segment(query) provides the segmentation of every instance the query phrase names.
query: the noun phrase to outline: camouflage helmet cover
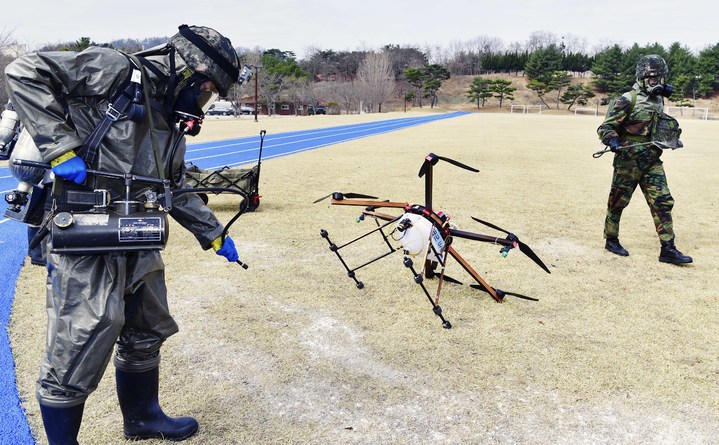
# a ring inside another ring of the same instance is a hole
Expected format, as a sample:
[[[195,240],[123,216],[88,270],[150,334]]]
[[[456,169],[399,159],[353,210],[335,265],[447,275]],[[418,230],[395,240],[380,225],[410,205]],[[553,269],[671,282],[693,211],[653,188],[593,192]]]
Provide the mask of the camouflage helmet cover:
[[[169,42],[184,60],[190,68],[212,80],[221,96],[226,96],[231,85],[237,81],[239,70],[239,63],[237,55],[230,40],[211,28],[200,26],[190,26],[182,25],[179,32],[171,38]],[[191,39],[195,39],[194,43]]]
[[[638,62],[636,69],[636,79],[639,81],[651,77],[657,77],[666,76],[668,73],[668,67],[665,61],[661,56],[655,54],[643,56]]]

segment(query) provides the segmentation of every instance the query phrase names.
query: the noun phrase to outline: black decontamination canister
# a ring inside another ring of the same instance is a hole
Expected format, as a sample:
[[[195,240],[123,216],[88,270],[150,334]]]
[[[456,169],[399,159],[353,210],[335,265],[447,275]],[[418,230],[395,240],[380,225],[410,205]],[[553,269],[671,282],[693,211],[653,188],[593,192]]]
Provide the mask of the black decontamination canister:
[[[115,211],[109,211],[105,208],[98,211],[84,212],[59,212],[52,219],[52,251],[61,254],[90,254],[147,250],[162,250],[167,242],[169,231],[165,212],[154,209],[143,210],[141,202],[132,202],[128,203],[121,201],[114,203]]]

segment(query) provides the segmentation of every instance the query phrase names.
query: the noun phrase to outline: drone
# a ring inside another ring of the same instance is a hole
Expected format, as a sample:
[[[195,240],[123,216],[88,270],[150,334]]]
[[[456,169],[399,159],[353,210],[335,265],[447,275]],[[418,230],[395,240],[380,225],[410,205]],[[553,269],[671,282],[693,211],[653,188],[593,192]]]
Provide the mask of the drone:
[[[332,241],[327,230],[321,229],[320,234],[329,244],[329,250],[335,254],[358,289],[363,289],[364,283],[357,278],[356,271],[400,250],[404,253],[403,265],[411,271],[415,283],[419,285],[432,306],[433,313],[440,318],[443,328],[449,329],[453,326],[443,315],[439,302],[444,283],[464,284],[444,273],[449,258],[454,259],[474,281],[469,287],[488,293],[497,303],[503,302],[506,295],[537,302],[538,299],[517,293],[506,291],[490,286],[452,246],[454,237],[501,245],[500,253],[505,258],[511,250],[517,248],[547,273],[552,273],[535,252],[514,234],[479,218],[471,217],[474,221],[502,233],[507,236],[491,236],[457,229],[446,213],[434,209],[432,201],[433,168],[441,160],[455,166],[475,173],[479,170],[452,159],[429,153],[425,158],[418,175],[425,178],[425,205],[383,200],[371,195],[336,192],[313,201],[317,203],[331,197],[331,205],[365,206],[356,222],[371,218],[376,222],[376,227],[349,241],[339,245]],[[356,242],[375,233],[379,234],[387,250],[358,266],[351,269],[341,251]],[[439,278],[436,291],[430,294],[424,279]],[[397,216],[377,210],[386,209],[400,209],[403,213]]]

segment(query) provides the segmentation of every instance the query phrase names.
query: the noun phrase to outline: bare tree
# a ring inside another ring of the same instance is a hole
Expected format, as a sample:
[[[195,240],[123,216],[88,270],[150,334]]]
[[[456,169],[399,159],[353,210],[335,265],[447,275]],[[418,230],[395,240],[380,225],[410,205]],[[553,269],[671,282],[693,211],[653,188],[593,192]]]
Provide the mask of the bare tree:
[[[525,51],[526,49],[526,45],[520,42],[514,41],[508,45],[506,53],[521,53]]]
[[[586,54],[587,52],[588,43],[586,38],[581,37],[571,34],[567,34],[562,37],[562,42],[564,49],[567,53],[577,53]]]
[[[355,81],[350,80],[346,81],[337,80],[329,82],[316,82],[312,84],[313,93],[316,100],[326,103],[335,102],[348,114],[352,114],[357,112],[359,99],[358,95],[359,93],[358,89],[355,85]]]
[[[290,86],[289,95],[294,105],[295,115],[299,114],[301,108],[299,108],[315,102],[315,97],[314,92],[308,79],[306,78],[295,78],[290,81]]]
[[[504,44],[501,38],[487,36],[485,35],[480,35],[473,39],[468,42],[468,46],[470,50],[474,52],[483,54],[490,53],[500,53],[504,48]]]
[[[358,85],[363,98],[368,104],[369,112],[374,111],[374,106],[377,105],[377,111],[381,112],[382,104],[390,98],[394,89],[394,74],[391,65],[389,55],[387,51],[376,53],[368,53],[360,65],[358,72],[358,81],[355,83]]]
[[[555,34],[549,31],[533,31],[530,36],[527,42],[527,49],[530,53],[543,48],[553,45],[560,47],[562,41]]]
[[[445,65],[449,59],[450,55],[450,51],[444,48],[439,45],[434,45],[426,44],[420,50],[426,55],[426,63],[434,63],[441,64]],[[414,68],[418,68],[420,66],[413,66]]]
[[[358,81],[349,80],[347,81],[342,81],[332,82],[326,85],[322,96],[328,101],[332,101],[336,102],[344,109],[346,114],[353,114],[358,112],[359,105],[361,98],[360,91],[358,85]]]
[[[401,79],[403,74],[406,69],[411,67],[418,68],[427,64],[427,55],[415,47],[395,45],[386,45],[382,48],[382,52],[384,52],[388,55],[394,76],[395,80]]]
[[[4,104],[6,104],[8,100],[5,83],[4,73],[5,67],[17,58],[25,53],[25,45],[19,45],[13,37],[13,31],[4,29],[0,32],[0,111],[2,111]]]
[[[357,112],[358,110],[359,97],[357,88],[354,85],[354,81],[347,81],[345,82],[337,83],[334,88],[338,103],[342,104],[347,114],[351,114]]]

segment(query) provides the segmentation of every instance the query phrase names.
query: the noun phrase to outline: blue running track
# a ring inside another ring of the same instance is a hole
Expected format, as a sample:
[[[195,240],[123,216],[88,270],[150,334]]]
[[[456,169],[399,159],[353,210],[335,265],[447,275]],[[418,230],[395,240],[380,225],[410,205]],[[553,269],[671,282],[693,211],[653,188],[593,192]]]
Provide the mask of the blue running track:
[[[21,407],[15,381],[14,366],[8,335],[8,326],[14,294],[15,284],[27,250],[26,225],[0,217],[0,321],[0,395],[0,444],[26,445],[35,443]],[[467,114],[462,112],[456,112],[420,117],[404,118],[310,130],[266,135],[263,147],[262,159],[266,160],[371,136],[377,135]],[[255,163],[259,153],[259,136],[200,143],[188,145],[185,159],[203,169],[215,170],[226,166],[230,167]],[[0,193],[2,197],[17,186],[17,182],[11,175],[7,167],[1,167],[0,172]],[[3,214],[6,206],[1,206]]]
[[[390,132],[439,120],[461,116],[468,113],[457,112],[414,118],[405,118],[303,131],[274,134],[267,134],[264,143],[262,160],[264,160],[310,150],[366,137]],[[186,161],[191,162],[201,168],[213,170],[227,166],[231,167],[256,162],[258,155],[259,137],[254,137],[201,143],[189,145],[185,157]]]

